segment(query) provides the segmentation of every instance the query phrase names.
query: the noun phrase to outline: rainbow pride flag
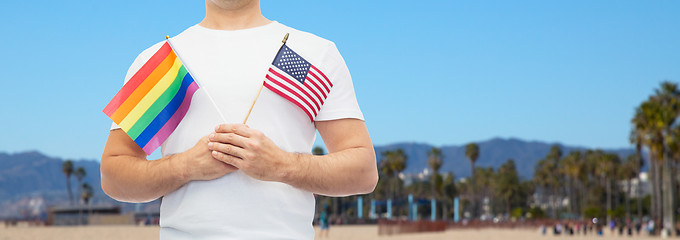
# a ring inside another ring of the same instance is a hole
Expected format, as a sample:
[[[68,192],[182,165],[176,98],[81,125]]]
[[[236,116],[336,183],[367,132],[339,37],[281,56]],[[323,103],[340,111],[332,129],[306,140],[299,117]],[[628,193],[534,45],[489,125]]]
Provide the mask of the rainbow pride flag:
[[[175,53],[167,40],[162,46],[133,76],[104,108],[103,112],[117,124],[149,155],[161,145],[177,127],[189,108],[193,95],[199,87]]]

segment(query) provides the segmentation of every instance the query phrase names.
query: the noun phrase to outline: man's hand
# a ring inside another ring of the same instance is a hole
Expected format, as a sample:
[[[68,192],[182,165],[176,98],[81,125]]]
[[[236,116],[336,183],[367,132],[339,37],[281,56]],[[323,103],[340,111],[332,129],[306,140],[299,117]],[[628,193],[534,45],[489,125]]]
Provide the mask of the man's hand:
[[[294,187],[315,193],[328,196],[343,196],[373,192],[378,180],[378,175],[374,149],[364,122],[358,119],[339,119],[330,121],[320,121],[315,123],[329,151],[329,155],[317,156],[309,154],[289,153],[281,149],[270,139],[261,132],[242,124],[224,124],[217,127],[215,133],[210,135],[209,149],[212,150],[213,157],[234,166],[253,178],[266,181],[275,181],[285,183]]]
[[[208,147],[210,141],[207,135],[198,141],[194,147],[185,152],[185,161],[182,161],[181,167],[183,174],[188,181],[201,180],[210,180],[215,179],[239,169],[231,165],[217,159],[213,158],[211,151]]]
[[[285,179],[289,172],[289,167],[295,159],[295,154],[287,153],[274,144],[274,142],[259,131],[251,128],[243,124],[223,124],[216,127],[215,133],[210,135],[210,142],[208,145],[214,158],[239,169],[248,175],[259,180],[285,182]]]
[[[237,170],[236,168],[213,158],[208,147],[208,136],[204,137],[192,148],[184,152],[168,156],[149,162],[146,154],[123,130],[117,129],[110,132],[101,160],[101,184],[105,193],[116,200],[127,202],[149,202],[177,189],[188,182],[194,180],[208,180],[217,178]]]

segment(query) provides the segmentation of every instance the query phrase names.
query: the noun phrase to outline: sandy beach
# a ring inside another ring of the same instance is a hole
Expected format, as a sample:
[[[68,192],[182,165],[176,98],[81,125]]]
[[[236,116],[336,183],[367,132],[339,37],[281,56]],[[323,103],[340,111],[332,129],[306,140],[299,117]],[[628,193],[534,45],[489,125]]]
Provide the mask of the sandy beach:
[[[494,228],[476,229],[450,229],[444,232],[391,235],[392,236],[379,236],[376,225],[363,225],[361,226],[331,226],[329,238],[320,239],[340,240],[345,239],[359,240],[380,239],[390,240],[407,239],[437,240],[442,239],[477,240],[529,240],[572,239],[576,240],[593,239],[651,239],[660,237],[649,237],[645,234],[633,237],[614,235],[607,235],[607,231],[603,237],[592,235],[565,236],[541,235],[539,229],[498,229]],[[126,226],[92,226],[70,227],[12,227],[8,228],[0,227],[0,240],[46,239],[83,240],[95,239],[100,240],[124,239],[129,240],[148,240],[159,239],[159,227]],[[318,238],[319,228],[315,228]]]

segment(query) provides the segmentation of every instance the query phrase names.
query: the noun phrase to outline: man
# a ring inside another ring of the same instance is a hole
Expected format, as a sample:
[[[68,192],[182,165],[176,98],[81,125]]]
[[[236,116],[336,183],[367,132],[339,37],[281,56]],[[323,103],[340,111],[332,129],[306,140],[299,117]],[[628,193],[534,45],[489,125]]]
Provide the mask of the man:
[[[183,120],[161,147],[162,159],[147,161],[145,152],[114,124],[105,147],[101,162],[102,188],[111,198],[127,202],[147,202],[161,197],[161,239],[313,239],[314,193],[329,196],[344,196],[372,192],[377,182],[377,171],[373,147],[356,100],[350,75],[342,58],[333,43],[313,35],[293,29],[267,19],[261,14],[259,0],[206,0],[206,17],[198,24],[171,39],[175,51],[201,88],[193,97],[191,105]],[[236,124],[242,122],[281,44],[281,40],[286,33],[290,34],[286,45],[319,69],[333,85],[318,113],[312,118],[298,106],[270,89],[263,89],[256,102],[246,124]],[[160,48],[161,42],[141,53],[129,69],[126,81]],[[330,154],[323,156],[309,155],[317,129],[323,139]],[[219,116],[218,110],[225,114],[224,122]],[[214,106],[208,95],[213,96]]]

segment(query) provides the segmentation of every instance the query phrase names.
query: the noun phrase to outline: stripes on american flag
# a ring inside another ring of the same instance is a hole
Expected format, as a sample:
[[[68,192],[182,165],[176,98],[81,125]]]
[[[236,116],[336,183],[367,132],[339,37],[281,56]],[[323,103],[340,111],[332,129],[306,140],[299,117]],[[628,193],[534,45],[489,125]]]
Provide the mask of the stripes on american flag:
[[[284,44],[277,54],[269,69],[264,82],[265,87],[296,105],[305,112],[312,123],[327,98],[333,85],[326,75],[317,68]]]

